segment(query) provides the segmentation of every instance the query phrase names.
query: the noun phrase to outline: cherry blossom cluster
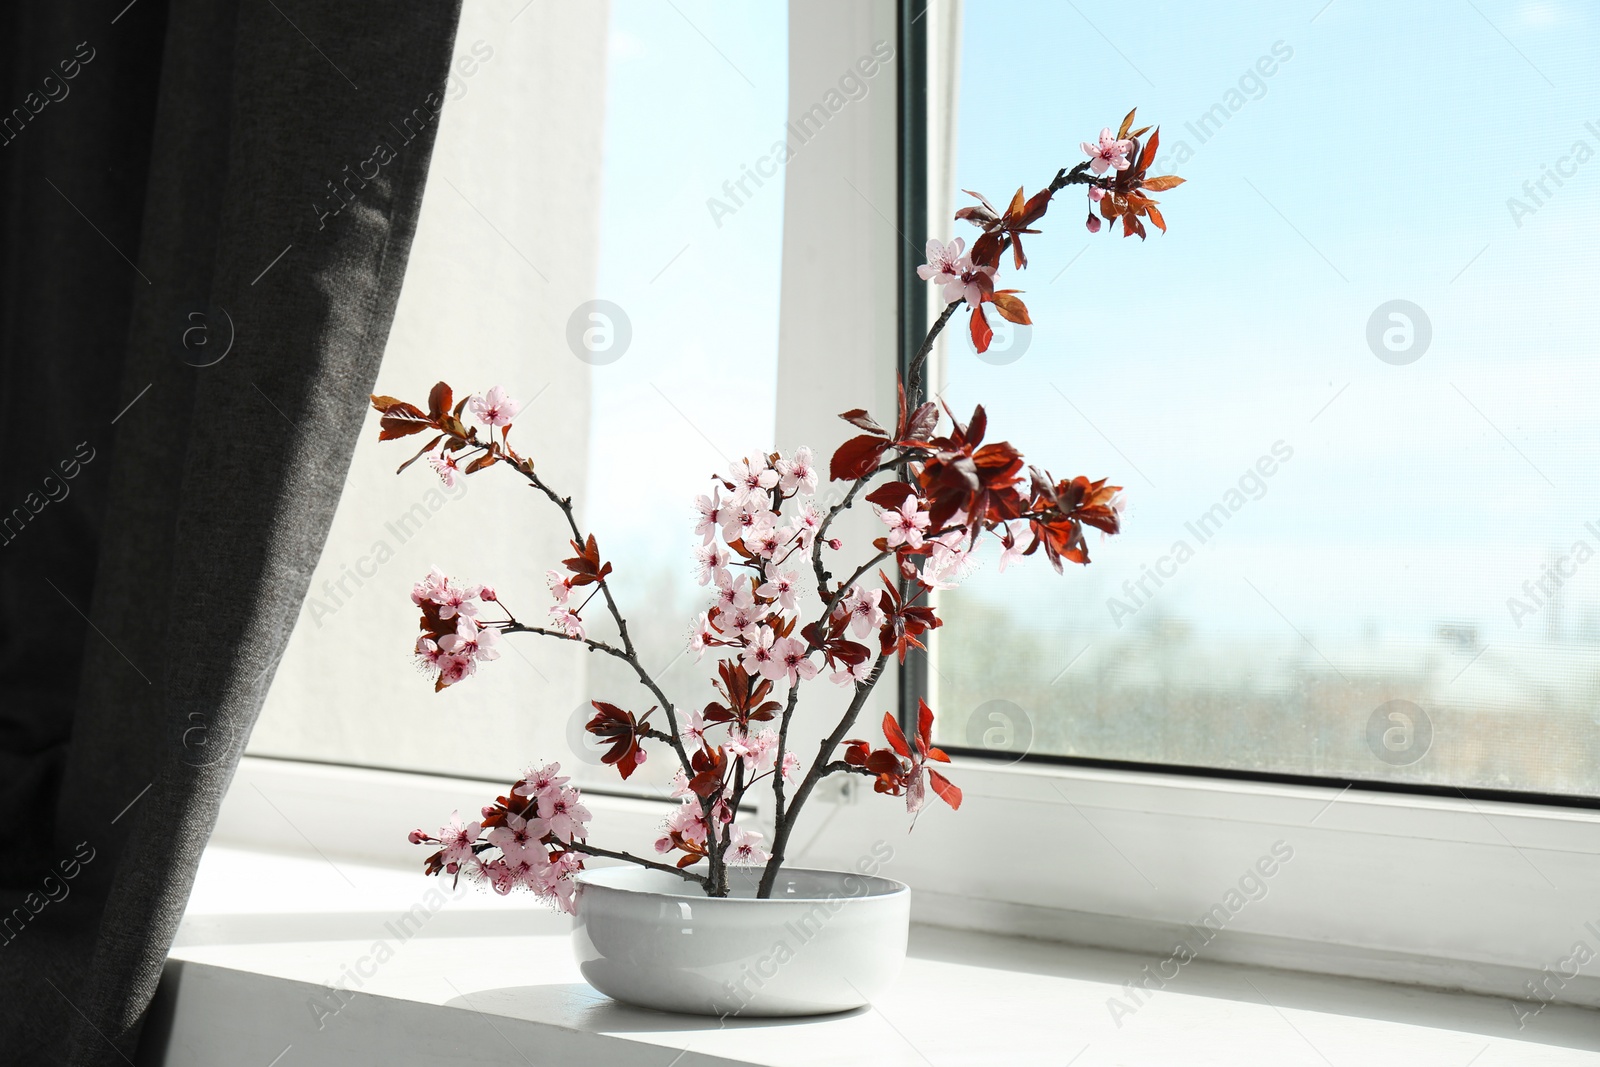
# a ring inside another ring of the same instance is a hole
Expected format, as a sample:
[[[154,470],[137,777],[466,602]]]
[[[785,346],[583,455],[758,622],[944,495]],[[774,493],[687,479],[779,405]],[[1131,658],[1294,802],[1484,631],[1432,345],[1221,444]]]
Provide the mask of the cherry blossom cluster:
[[[1019,271],[1028,265],[1022,246],[1058,190],[1074,184],[1089,186],[1091,231],[1120,218],[1125,235],[1146,236],[1142,219],[1166,229],[1151,192],[1173,187],[1183,179],[1146,177],[1160,133],[1134,128],[1131,111],[1115,134],[1107,126],[1080,162],[1029,199],[1019,190],[1003,212],[981,197],[955,215],[981,230],[976,240],[931,241],[918,276],[939,286],[946,306],[909,365],[893,421],[883,425],[861,408],[839,416],[858,431],[833,450],[825,475],[844,486],[840,502],[826,507],[815,498],[823,473],[810,448],[754,455],[732,464],[696,501],[693,524],[695,576],[709,598],[686,637],[698,659],[713,654],[712,699],[676,705],[642,664],[612,590],[613,566],[579,524],[571,500],[545,483],[532,458],[516,451],[510,436],[521,406],[499,386],[456,401],[450,384],[435,384],[425,407],[374,395],[382,439],[430,435],[402,469],[424,456],[445,484],[495,466],[508,467],[560,509],[570,530],[573,555],[544,575],[552,601],[538,625],[517,618],[493,589],[457,583],[436,568],[412,593],[422,615],[416,653],[441,690],[471,676],[507,634],[528,633],[574,642],[627,664],[653,702],[644,711],[596,699],[585,729],[606,747],[601,761],[627,780],[655,749],[676,762],[670,788],[680,803],[653,844],[659,860],[597,848],[586,841],[582,800],[554,764],[529,772],[472,823],[455,819],[435,837],[416,831],[411,840],[435,846],[427,873],[467,874],[504,893],[521,885],[571,911],[573,878],[587,855],[676,873],[715,896],[729,893],[728,868],[764,865],[758,894],[770,895],[800,811],[820,779],[838,773],[868,776],[877,792],[903,798],[913,821],[933,796],[958,809],[963,793],[938,768],[950,757],[933,743],[934,712],[920,701],[915,724],[882,717],[883,745],[848,736],[888,665],[927,647],[928,635],[942,625],[935,598],[970,574],[985,540],[1000,545],[999,571],[1041,552],[1056,571],[1090,562],[1086,529],[1114,535],[1121,529],[1121,487],[1082,476],[1060,478],[1027,463],[1009,441],[992,439],[982,404],[963,422],[947,406],[918,399],[922,371],[937,336],[962,305],[978,352],[993,340],[986,307],[1015,324],[1031,322],[1017,290],[995,288],[1005,251]],[[849,694],[849,705],[809,765],[795,752],[789,729],[803,689],[822,675]],[[829,528],[859,497],[874,509],[882,530],[852,570],[835,575],[843,545]],[[735,819],[751,788],[773,793],[771,839]]]
[[[799,573],[825,519],[812,497],[819,482],[812,449],[803,446],[787,457],[777,454],[733,463],[726,478],[713,478],[712,492],[697,499],[694,532],[701,542],[695,551],[697,582],[713,589],[713,603],[695,620],[688,645],[701,659],[707,649],[730,648],[747,675],[795,685],[816,676],[819,668],[807,643],[794,636],[804,585]],[[789,516],[783,514],[786,503],[794,505]],[[836,551],[842,545],[834,538],[829,545]]]
[[[442,689],[474,674],[480,661],[492,661],[499,658],[500,635],[497,629],[480,621],[480,612],[484,603],[493,603],[496,598],[493,589],[485,586],[465,586],[457,584],[436,567],[412,591],[413,602],[423,610],[422,631],[414,648],[419,664],[426,669],[437,671],[436,688]]]
[[[584,807],[578,788],[568,785],[569,777],[559,776],[559,762],[527,770],[506,794],[482,809],[478,820],[464,821],[458,811],[435,837],[418,828],[409,835],[411,843],[438,846],[425,862],[425,874],[464,877],[487,885],[501,896],[522,888],[570,913],[575,911],[573,875],[582,868],[590,812]]]

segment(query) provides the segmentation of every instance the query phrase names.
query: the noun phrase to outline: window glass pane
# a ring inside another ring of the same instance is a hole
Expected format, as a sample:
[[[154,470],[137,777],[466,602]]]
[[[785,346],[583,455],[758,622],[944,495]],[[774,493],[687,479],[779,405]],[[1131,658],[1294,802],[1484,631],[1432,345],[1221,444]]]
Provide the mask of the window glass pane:
[[[1574,794],[1600,789],[1600,517],[1593,468],[1600,446],[1600,382],[1591,353],[1600,318],[1593,236],[1600,218],[1598,13],[1578,3],[1381,4],[1140,5],[966,4],[963,28],[954,184],[1003,203],[1020,182],[1033,192],[1132,105],[1162,132],[1157,173],[1180,173],[1189,183],[1159,195],[1171,232],[1144,241],[1085,232],[1082,192],[1060,194],[1028,248],[1032,268],[1000,277],[1027,291],[1032,336],[979,358],[961,335],[948,342],[945,395],[958,412],[986,403],[992,439],[1008,439],[1058,476],[1108,476],[1126,487],[1125,533],[1090,547],[1094,563],[1056,578],[1040,554],[1018,575],[988,566],[945,600],[933,675],[949,743],[1107,759]]]
[[[788,30],[783,5],[622,0],[606,5],[534,5],[508,0],[466,7],[419,230],[379,383],[380,391],[419,401],[441,376],[464,391],[500,384],[525,405],[512,437],[554,489],[574,497],[581,522],[616,569],[615,591],[643,660],[669,690],[683,691],[685,630],[704,597],[691,575],[692,500],[732,448],[773,439],[783,175],[749,183],[727,214],[710,210],[784,129]],[[377,442],[376,418],[369,416],[329,540],[251,744],[252,753],[495,777],[513,774],[533,760],[557,759],[580,778],[617,784],[580,729],[594,697],[644,712],[649,696],[620,664],[552,639],[514,634],[469,683],[433,693],[429,678],[410,668],[417,621],[408,593],[433,564],[466,582],[491,584],[524,622],[543,625],[550,600],[543,573],[571,554],[561,513],[507,470],[486,470],[447,494],[422,463],[395,477],[405,445]],[[613,641],[615,630],[599,602],[583,614],[593,637]],[[647,786],[672,770],[658,760],[629,783]]]

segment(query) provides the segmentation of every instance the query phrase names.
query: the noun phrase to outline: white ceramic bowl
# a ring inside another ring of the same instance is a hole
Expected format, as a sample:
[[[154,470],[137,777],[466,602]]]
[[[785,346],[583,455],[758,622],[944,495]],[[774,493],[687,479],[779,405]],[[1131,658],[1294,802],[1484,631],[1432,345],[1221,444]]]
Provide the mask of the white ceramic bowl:
[[[572,944],[586,981],[617,1001],[660,1010],[701,1015],[784,1016],[830,1013],[863,1006],[887,989],[901,969],[907,945],[910,889],[901,882],[863,874],[797,869],[783,871],[770,899],[755,899],[760,868],[732,870],[729,898],[709,898],[698,886],[665,872],[622,866],[586,870],[577,874],[577,915]]]

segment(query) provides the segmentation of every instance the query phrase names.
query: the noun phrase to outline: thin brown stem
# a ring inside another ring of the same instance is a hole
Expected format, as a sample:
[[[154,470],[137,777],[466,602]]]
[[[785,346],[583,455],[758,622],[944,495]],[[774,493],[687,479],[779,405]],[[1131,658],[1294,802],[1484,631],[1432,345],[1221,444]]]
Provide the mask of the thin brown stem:
[[[877,475],[895,470],[900,461],[896,460],[879,466],[855,480],[840,503],[829,509],[818,529],[813,541],[812,556],[813,569],[818,585],[818,592],[825,605],[831,607],[836,594],[830,594],[827,589],[827,583],[832,574],[822,564],[822,549],[825,543],[827,531],[836,517],[852,506],[856,494]]]
[[[832,732],[820,744],[818,757],[796,790],[792,801],[782,819],[776,824],[770,859],[765,867],[757,895],[763,899],[770,896],[783,862],[787,845],[801,808],[815,786],[828,771],[829,758],[852,727],[861,709],[882,675],[887,657],[880,654],[868,679],[857,686],[855,696],[846,712]]]
[[[950,302],[930,329],[910,364],[907,371],[906,391],[908,404],[918,403],[920,399],[919,387],[924,366],[930,354],[935,340],[945,327],[957,308],[963,304],[964,300]]]
[[[564,848],[592,856],[614,859],[673,874],[704,887],[709,887],[709,879],[704,876],[667,864],[641,858],[624,851],[611,851],[586,844],[588,843],[576,841],[562,844]]]
[[[632,666],[639,680],[656,698],[667,718],[670,728],[671,744],[686,775],[692,778],[694,773],[690,759],[681,740],[674,706],[655,680],[643,666],[632,643],[626,622],[611,593],[608,581],[602,579],[598,584],[611,615],[618,627],[623,654],[619,657]],[[540,479],[530,466],[517,468],[532,485],[560,508],[566,518],[574,539],[580,546],[586,542],[586,537],[576,521],[571,498],[561,496]]]
[[[790,721],[797,703],[799,688],[797,684],[790,687],[785,707],[780,721],[773,787],[775,803],[775,824],[782,821],[785,811],[785,801],[783,765],[787,750],[787,743]]]

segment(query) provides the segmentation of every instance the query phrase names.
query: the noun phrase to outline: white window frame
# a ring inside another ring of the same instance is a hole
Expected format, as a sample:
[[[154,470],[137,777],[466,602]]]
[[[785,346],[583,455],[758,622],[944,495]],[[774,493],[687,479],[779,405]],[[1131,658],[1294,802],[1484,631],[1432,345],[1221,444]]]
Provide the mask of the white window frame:
[[[1243,907],[1202,951],[1214,958],[1527,996],[1523,983],[1569,959],[1579,941],[1600,957],[1600,902],[1582,891],[1600,884],[1600,812],[1566,807],[1201,776],[957,758],[952,773],[967,793],[962,812],[928,814],[898,849],[894,874],[917,887],[915,914],[928,921],[1169,954],[1175,937],[1202,918],[1278,840],[1297,852],[1268,883],[1267,897]],[[892,225],[897,184],[892,163],[870,149],[894,144],[896,94],[875,92],[832,121],[846,124],[788,164],[781,371],[780,446],[804,439],[824,449],[840,438],[835,412],[856,406],[892,411],[897,259],[903,238]],[[896,29],[897,2],[791,4],[791,106],[817,92],[853,57]],[[960,0],[936,0],[925,7],[930,93],[929,172],[952,173],[951,122],[959,53]],[[905,813],[870,793],[848,819],[829,819],[828,837],[806,850],[802,863],[847,864],[875,837],[899,841]],[[863,298],[850,301],[848,328],[817,312],[815,280],[822,259],[836,269],[884,273],[842,280]],[[1544,984],[1553,998],[1600,1005],[1600,977],[1584,974]],[[931,233],[949,228],[949,190],[930,190]]]

